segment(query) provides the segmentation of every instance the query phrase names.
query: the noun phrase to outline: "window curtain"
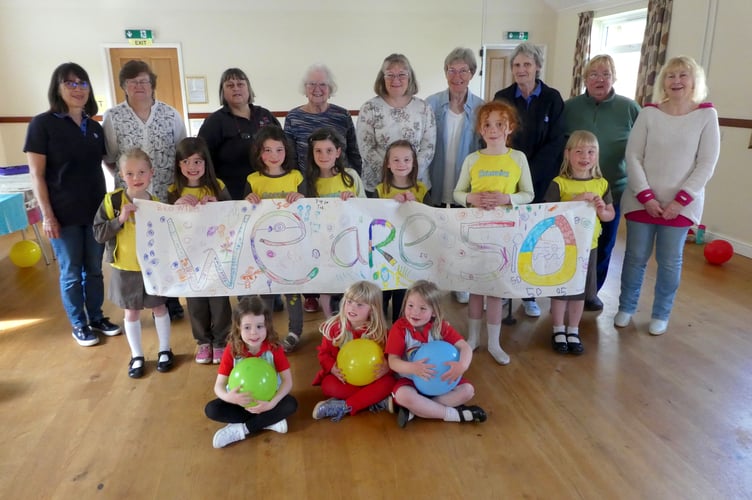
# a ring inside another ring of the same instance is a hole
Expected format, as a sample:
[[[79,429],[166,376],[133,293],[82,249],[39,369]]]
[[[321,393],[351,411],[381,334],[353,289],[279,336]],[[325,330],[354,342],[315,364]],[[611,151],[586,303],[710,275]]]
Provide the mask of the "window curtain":
[[[579,13],[579,24],[574,57],[574,61],[572,77],[572,85],[570,98],[581,94],[584,85],[583,76],[583,72],[590,55],[591,37],[594,14],[593,10]]]
[[[666,59],[666,52],[668,40],[673,0],[649,0],[644,40],[642,45],[635,100],[642,106],[651,100],[656,78]]]

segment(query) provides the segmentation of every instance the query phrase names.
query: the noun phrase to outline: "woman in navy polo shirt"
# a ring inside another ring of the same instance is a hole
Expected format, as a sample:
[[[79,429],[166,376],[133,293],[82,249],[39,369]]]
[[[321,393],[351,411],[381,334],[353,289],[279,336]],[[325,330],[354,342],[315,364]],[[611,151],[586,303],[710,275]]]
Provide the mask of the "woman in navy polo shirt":
[[[105,147],[102,127],[92,118],[98,111],[88,74],[82,67],[74,63],[64,63],[56,68],[52,75],[48,92],[49,110],[33,118],[28,128],[24,149],[30,169],[33,190],[43,214],[43,230],[50,239],[60,268],[59,280],[63,305],[73,328],[72,336],[81,346],[92,346],[99,342],[96,332],[111,336],[121,333],[120,327],[109,322],[102,312],[104,290],[102,270],[103,246],[95,241],[92,230],[94,215],[105,194],[105,181],[102,165]]]

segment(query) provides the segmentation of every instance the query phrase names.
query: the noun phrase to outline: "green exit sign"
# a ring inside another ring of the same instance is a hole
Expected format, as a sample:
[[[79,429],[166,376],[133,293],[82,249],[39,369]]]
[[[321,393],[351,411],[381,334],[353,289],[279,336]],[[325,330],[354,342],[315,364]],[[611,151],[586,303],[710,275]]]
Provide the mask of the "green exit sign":
[[[125,29],[125,36],[130,45],[151,45],[153,42],[153,35],[152,30],[148,29]]]
[[[508,40],[519,40],[524,41],[528,40],[529,32],[525,31],[508,31],[505,38]]]

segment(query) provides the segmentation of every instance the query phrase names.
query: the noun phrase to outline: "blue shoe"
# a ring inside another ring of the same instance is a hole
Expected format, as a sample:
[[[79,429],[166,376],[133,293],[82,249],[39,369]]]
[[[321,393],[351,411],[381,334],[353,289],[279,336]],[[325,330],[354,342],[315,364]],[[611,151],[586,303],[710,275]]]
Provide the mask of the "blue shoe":
[[[313,418],[318,420],[325,418],[331,418],[332,421],[337,422],[341,420],[351,409],[346,404],[344,400],[332,398],[327,400],[318,402],[313,410]]]
[[[117,325],[110,322],[108,317],[104,317],[101,319],[96,321],[92,321],[89,326],[93,330],[107,336],[115,336],[121,334],[121,327]]]
[[[82,327],[74,327],[72,333],[73,338],[76,340],[79,345],[84,346],[91,346],[95,345],[99,343],[99,339],[97,335],[93,332],[91,328],[87,325]]]

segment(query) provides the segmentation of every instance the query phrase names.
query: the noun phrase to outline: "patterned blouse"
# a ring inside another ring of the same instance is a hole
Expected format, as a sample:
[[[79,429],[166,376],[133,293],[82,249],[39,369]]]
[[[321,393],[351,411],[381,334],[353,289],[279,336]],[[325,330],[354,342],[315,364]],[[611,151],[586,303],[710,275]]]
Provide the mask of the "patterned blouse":
[[[436,143],[436,125],[433,111],[425,101],[414,96],[405,108],[393,108],[382,97],[374,97],[366,102],[360,109],[356,128],[358,145],[362,158],[362,177],[367,191],[375,191],[376,185],[382,181],[382,167],[387,147],[394,141],[404,139],[409,141],[416,148],[418,160],[418,178],[429,190],[431,186],[428,168],[434,156]]]
[[[151,192],[162,202],[167,202],[168,187],[174,182],[176,144],[186,137],[186,129],[181,116],[174,108],[162,102],[154,101],[148,120],[144,123],[126,101],[106,111],[103,118],[103,126],[107,153],[105,159],[106,163],[116,163],[120,154],[136,147],[142,148],[151,158],[154,170]],[[124,187],[122,180],[116,175],[115,181],[116,187]]]

